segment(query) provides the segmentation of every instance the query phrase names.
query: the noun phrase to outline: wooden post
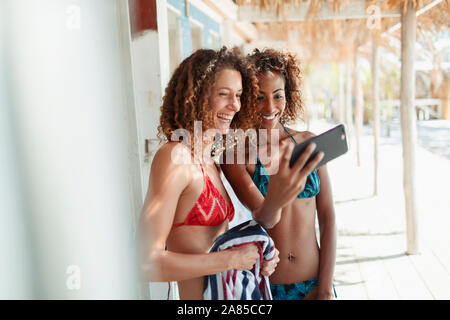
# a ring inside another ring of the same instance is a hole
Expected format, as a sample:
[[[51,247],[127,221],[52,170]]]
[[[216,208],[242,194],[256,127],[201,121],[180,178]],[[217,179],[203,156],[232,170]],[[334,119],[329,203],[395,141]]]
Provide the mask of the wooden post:
[[[374,179],[373,194],[375,197],[378,193],[378,165],[379,159],[378,155],[379,145],[380,123],[379,100],[379,63],[378,44],[379,34],[377,30],[373,35],[372,44],[372,116],[373,126],[374,148]]]
[[[356,44],[354,52],[354,63],[353,78],[354,84],[355,106],[355,128],[356,148],[357,166],[360,167],[360,136],[362,128],[363,116],[363,105],[361,81],[360,81],[358,61],[358,47]]]
[[[338,119],[339,123],[344,123],[345,121],[345,90],[344,85],[345,81],[345,70],[344,66],[342,62],[340,62],[338,66]]]
[[[305,111],[303,120],[306,125],[306,130],[310,131],[310,124],[312,116],[313,111],[315,107],[314,106],[314,101],[312,95],[311,88],[309,84],[309,80],[307,75],[303,77],[304,98],[306,103],[306,109]]]
[[[441,119],[448,120],[450,120],[450,81],[449,81],[444,78],[443,80],[443,84],[441,86],[439,96],[438,98],[440,98],[442,102],[441,117]]]
[[[352,70],[352,59],[353,58],[349,57],[346,63],[346,77],[345,81],[346,85],[345,100],[345,117],[347,133],[347,139],[349,146],[352,144],[353,130],[353,125],[352,102],[352,76],[351,78]]]
[[[185,0],[185,13],[186,17],[189,17],[189,0]]]
[[[401,22],[401,88],[400,92],[401,108],[401,124],[403,155],[403,183],[405,200],[406,218],[407,244],[407,254],[417,254],[419,250],[417,213],[416,198],[415,165],[416,145],[416,115],[414,102],[415,96],[415,81],[414,60],[415,58],[414,49],[416,37],[416,14],[411,1],[408,3],[405,13],[402,9]]]

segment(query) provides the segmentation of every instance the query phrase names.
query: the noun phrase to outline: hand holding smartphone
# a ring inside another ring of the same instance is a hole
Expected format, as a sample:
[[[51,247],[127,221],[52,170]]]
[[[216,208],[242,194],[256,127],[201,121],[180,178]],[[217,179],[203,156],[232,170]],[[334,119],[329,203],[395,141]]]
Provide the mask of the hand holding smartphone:
[[[307,163],[316,156],[319,152],[323,152],[324,156],[321,160],[316,167],[316,169],[324,165],[328,162],[344,154],[348,151],[348,148],[345,130],[344,126],[341,124],[319,135],[309,139],[297,145],[294,149],[289,164],[291,168],[295,162],[304,151],[310,143],[316,143],[316,148],[309,158],[306,163]]]

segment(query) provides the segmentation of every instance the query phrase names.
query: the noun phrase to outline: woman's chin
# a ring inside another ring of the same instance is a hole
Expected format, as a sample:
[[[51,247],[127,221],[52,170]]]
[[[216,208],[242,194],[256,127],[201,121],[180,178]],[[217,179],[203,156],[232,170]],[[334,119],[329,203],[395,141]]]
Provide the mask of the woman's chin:
[[[215,129],[218,133],[222,134],[222,135],[227,133],[227,132],[230,128],[231,121],[227,122],[223,121],[218,120],[220,121],[216,121],[215,125]]]
[[[274,117],[276,118],[269,120],[262,118],[261,125],[262,128],[265,129],[272,129],[276,128],[279,120],[278,117]]]

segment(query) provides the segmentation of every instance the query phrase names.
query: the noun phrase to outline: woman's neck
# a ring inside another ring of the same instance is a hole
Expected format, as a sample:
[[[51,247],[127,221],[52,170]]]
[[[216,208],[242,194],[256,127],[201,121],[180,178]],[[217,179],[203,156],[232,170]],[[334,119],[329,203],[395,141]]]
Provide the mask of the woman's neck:
[[[282,124],[278,122],[273,128],[267,129],[267,144],[270,144],[272,140],[273,135],[277,135],[278,142],[284,135],[284,130]]]
[[[213,143],[215,141],[208,139],[207,141],[206,139],[202,141],[201,145],[201,149],[194,146],[194,148],[192,151],[193,162],[196,163],[200,163],[201,165],[205,165],[210,163],[214,160],[211,159],[211,154]]]

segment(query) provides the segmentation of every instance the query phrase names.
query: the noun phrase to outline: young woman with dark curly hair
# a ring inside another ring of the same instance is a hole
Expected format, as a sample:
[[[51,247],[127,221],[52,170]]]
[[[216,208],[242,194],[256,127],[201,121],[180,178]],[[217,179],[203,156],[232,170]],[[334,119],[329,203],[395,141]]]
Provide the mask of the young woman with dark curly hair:
[[[228,49],[224,47],[219,51],[200,49],[185,59],[175,71],[166,89],[161,110],[159,133],[167,141],[156,153],[152,163],[149,185],[140,221],[144,259],[142,269],[148,281],[178,281],[180,299],[201,299],[203,291],[203,276],[214,274],[231,269],[246,270],[251,269],[259,257],[256,245],[248,245],[213,253],[207,253],[215,239],[227,230],[229,221],[234,215],[233,205],[221,181],[218,168],[213,162],[195,153],[195,143],[200,143],[204,155],[210,155],[213,141],[208,137],[194,137],[194,146],[184,141],[173,141],[173,134],[181,130],[195,136],[195,121],[201,121],[203,131],[225,134],[229,128],[240,128],[244,130],[252,125],[257,113],[253,106],[257,97],[257,79],[251,66],[240,54],[238,49]],[[286,158],[280,171],[285,176],[279,175],[274,179],[273,186],[278,183],[279,187],[270,193],[283,202],[283,195],[291,192],[297,182],[293,177]],[[271,275],[278,261],[277,254],[275,259],[263,262],[262,275]],[[178,161],[181,158],[189,161]]]
[[[271,187],[273,176],[267,174],[273,164],[272,162],[263,165],[258,157],[254,163],[222,165],[224,173],[241,202],[252,211],[254,219],[267,229],[279,251],[280,262],[270,278],[273,299],[333,299],[333,279],[336,251],[336,233],[335,218],[330,181],[325,166],[311,172],[306,170],[302,181],[304,187],[303,191],[294,195],[286,206],[272,206],[272,211],[259,210],[263,203],[269,201],[267,192]],[[256,105],[260,121],[259,128],[268,130],[268,135],[278,134],[280,146],[288,144],[292,146],[314,136],[311,132],[301,132],[285,127],[286,123],[298,119],[304,110],[304,106],[300,91],[301,75],[298,62],[294,56],[271,49],[260,51],[256,49],[247,59],[255,66],[259,82],[259,92]],[[316,210],[320,229],[320,250],[316,239],[315,223]],[[258,155],[262,152],[270,153],[270,143],[265,143],[258,146]]]

